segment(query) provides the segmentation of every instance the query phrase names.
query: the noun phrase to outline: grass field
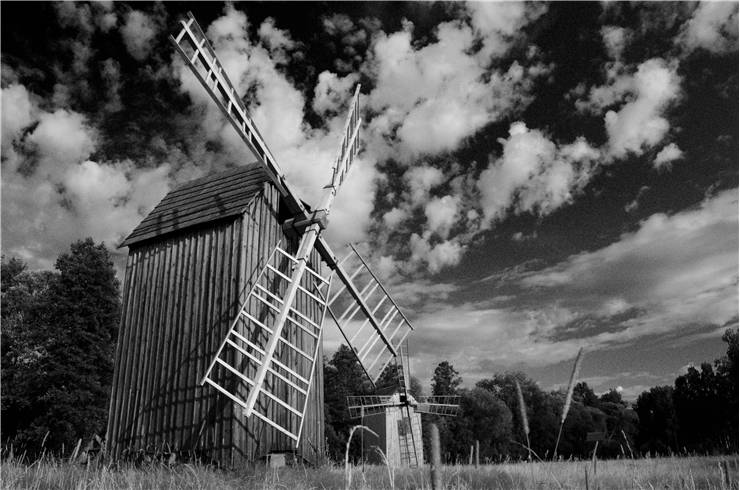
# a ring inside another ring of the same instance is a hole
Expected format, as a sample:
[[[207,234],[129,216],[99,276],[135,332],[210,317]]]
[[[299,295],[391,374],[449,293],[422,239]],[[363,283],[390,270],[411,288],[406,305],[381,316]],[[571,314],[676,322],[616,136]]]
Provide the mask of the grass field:
[[[588,489],[738,489],[738,456],[724,457],[697,457],[598,461],[596,476],[589,462],[520,463],[488,465],[477,468],[470,466],[446,466],[443,470],[443,482],[446,489],[586,489],[586,468],[588,468]],[[344,468],[340,466],[327,466],[319,468],[287,467],[273,470],[262,468],[238,471],[226,471],[191,465],[132,467],[119,467],[103,466],[94,468],[46,459],[31,465],[22,465],[13,461],[3,461],[0,475],[1,487],[5,489],[281,489],[295,490],[347,488]],[[428,467],[390,471],[384,466],[366,466],[364,471],[359,467],[352,467],[352,489],[431,489]],[[723,467],[729,468],[729,475],[725,476]]]

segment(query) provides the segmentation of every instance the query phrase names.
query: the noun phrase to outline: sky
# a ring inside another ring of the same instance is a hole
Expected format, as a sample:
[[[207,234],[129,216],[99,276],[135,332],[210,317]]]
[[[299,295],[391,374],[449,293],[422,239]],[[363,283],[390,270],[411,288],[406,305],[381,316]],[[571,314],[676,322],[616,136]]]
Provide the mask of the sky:
[[[339,256],[347,242],[356,243],[416,328],[410,339],[411,373],[427,385],[437,362],[450,360],[469,388],[478,380],[506,370],[522,370],[548,390],[564,386],[578,348],[587,350],[580,377],[600,393],[619,386],[627,399],[654,385],[669,384],[688,367],[723,355],[722,331],[738,325],[738,3],[247,3],[1,3],[2,150],[2,254],[23,258],[32,269],[50,269],[72,241],[89,236],[110,246],[121,278],[127,250],[115,248],[174,185],[255,160],[178,56],[168,39],[188,10],[193,11],[293,189],[309,204],[317,202],[337,152],[348,104],[357,83],[361,83],[362,148],[331,210],[326,236]],[[336,349],[341,338],[335,326],[326,326],[326,352]]]

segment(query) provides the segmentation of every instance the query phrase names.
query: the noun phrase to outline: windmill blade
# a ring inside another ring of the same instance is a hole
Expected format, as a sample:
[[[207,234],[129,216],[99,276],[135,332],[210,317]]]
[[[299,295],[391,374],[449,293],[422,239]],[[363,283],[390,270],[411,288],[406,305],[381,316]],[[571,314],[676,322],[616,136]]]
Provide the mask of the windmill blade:
[[[413,328],[403,313],[354,246],[350,246],[350,251],[334,270],[344,284],[329,299],[329,312],[369,378],[375,384],[385,368],[397,355],[404,341]],[[344,270],[345,265],[353,272],[349,274]]]
[[[392,396],[372,395],[363,395],[361,396],[348,396],[347,401],[350,418],[358,418],[362,416],[367,416],[379,413],[383,413],[387,408],[397,406],[399,405],[394,402]]]
[[[416,408],[416,412],[442,416],[458,416],[460,396],[426,396],[419,398]]]
[[[272,252],[239,311],[200,384],[209,384],[243,408],[294,441],[297,447],[300,438],[322,339],[322,328],[331,282],[308,266],[297,287],[293,301],[287,302],[287,292],[294,284],[289,272],[296,267],[296,259],[277,245]],[[314,305],[302,312],[297,308],[297,302]],[[280,313],[287,311],[286,321],[279,325]]]
[[[408,463],[410,467],[415,467],[419,465],[419,459],[417,450],[417,446],[414,434],[414,426],[415,418],[412,413],[410,405],[407,403],[401,410],[405,409],[406,413],[406,418],[408,421],[408,432],[402,436],[399,432],[399,437],[403,437],[403,444],[405,447],[405,452]],[[402,452],[401,457],[402,463],[404,458],[403,459],[404,452]],[[401,441],[398,442],[401,446]]]
[[[188,12],[188,19],[180,21],[182,28],[178,35],[169,37],[185,62],[248,147],[258,159],[272,180],[284,194],[291,194],[290,189],[286,186],[284,174],[271,153],[259,131],[249,115],[238,93],[229,79],[217,57],[213,48],[195,19],[192,13]]]

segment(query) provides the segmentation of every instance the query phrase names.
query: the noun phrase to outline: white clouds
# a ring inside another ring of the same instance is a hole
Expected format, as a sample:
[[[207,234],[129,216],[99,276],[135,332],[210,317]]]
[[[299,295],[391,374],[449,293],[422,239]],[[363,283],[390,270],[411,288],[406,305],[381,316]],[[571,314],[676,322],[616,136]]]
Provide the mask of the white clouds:
[[[599,309],[614,298],[619,298],[620,309],[626,309],[626,304],[644,310],[644,314],[626,322],[619,331],[599,334],[597,340],[604,343],[630,340],[639,336],[658,333],[689,326],[693,323],[714,323],[720,325],[737,315],[737,225],[737,189],[723,192],[702,203],[700,207],[672,215],[656,214],[644,221],[637,232],[623,235],[619,241],[603,249],[570,257],[567,261],[548,269],[526,275],[522,280],[523,285],[556,290],[581,307]]]
[[[87,159],[97,148],[97,132],[82,114],[64,109],[48,112],[32,108],[30,113],[37,113],[38,126],[20,138],[16,129],[7,126],[7,131],[18,139],[18,153],[3,153],[6,158],[3,164],[2,193],[3,251],[27,259],[31,267],[51,268],[53,257],[75,240],[89,235],[113,248],[130,231],[167,191],[169,166],[165,164],[151,170],[138,168],[131,162],[95,162]],[[21,106],[23,110],[15,112],[26,117],[28,108],[25,103],[18,104],[17,100],[29,100],[33,98],[24,87],[19,86],[7,95],[12,107]],[[26,125],[31,119],[15,119],[16,126]]]
[[[420,205],[428,199],[429,192],[432,188],[441,184],[444,178],[444,174],[440,169],[426,165],[419,165],[411,168],[405,173],[404,178],[410,191],[410,202],[414,205]]]
[[[671,143],[667,145],[657,154],[653,164],[656,169],[661,169],[670,168],[673,161],[677,160],[683,157],[683,152],[675,143]]]
[[[721,53],[737,49],[738,21],[738,4],[734,2],[699,2],[696,7],[691,18],[682,26],[680,34],[676,41],[688,51],[698,48],[702,48],[714,53]]]
[[[456,240],[443,241],[434,245],[430,244],[431,233],[426,232],[421,236],[415,233],[410,236],[409,248],[411,252],[410,260],[414,265],[423,264],[427,264],[430,273],[435,274],[444,268],[458,264],[462,257],[465,247]]]
[[[528,92],[534,78],[543,74],[542,66],[523,67],[515,61],[506,72],[487,69],[488,58],[476,51],[476,36],[470,26],[460,21],[440,23],[436,29],[437,41],[417,48],[413,42],[413,24],[407,21],[403,30],[390,34],[380,32],[375,37],[365,71],[376,79],[376,84],[368,99],[369,107],[378,114],[371,123],[369,132],[379,153],[390,143],[396,152],[395,157],[406,160],[420,154],[434,154],[456,149],[465,137],[472,135],[487,123],[498,119],[528,102]],[[512,7],[519,11],[524,11],[524,7]]]
[[[26,128],[33,120],[34,107],[29,96],[29,93],[23,85],[14,84],[2,90],[2,141],[3,149],[9,148],[15,138],[18,137],[22,129]]]
[[[430,231],[437,234],[444,239],[448,237],[450,230],[457,220],[459,211],[460,197],[447,195],[441,198],[433,198],[426,204],[424,212],[427,218],[427,224]]]
[[[329,71],[325,71],[319,74],[318,82],[314,90],[314,98],[312,104],[313,109],[320,115],[324,115],[331,112],[336,114],[349,100],[353,93],[353,89],[359,78],[357,74],[351,73],[344,77],[339,77],[335,74]]]
[[[132,10],[126,16],[125,24],[121,28],[121,34],[125,45],[130,55],[140,62],[147,58],[152,48],[152,42],[157,33],[157,27],[154,21],[146,14],[137,10]]]
[[[661,59],[652,59],[640,64],[635,75],[630,78],[630,92],[634,98],[617,111],[611,110],[605,114],[605,125],[609,140],[609,153],[617,158],[624,158],[629,152],[640,156],[646,147],[650,147],[659,143],[667,133],[670,127],[669,123],[662,115],[664,109],[680,95],[680,79],[676,72],[676,67],[670,65]]]
[[[38,125],[26,139],[28,143],[35,144],[44,163],[44,171],[56,175],[65,165],[87,159],[94,150],[96,137],[95,132],[87,123],[83,115],[75,112],[60,109],[52,113],[44,113],[40,115]]]
[[[483,48],[480,54],[487,58],[505,53],[514,37],[521,34],[521,29],[527,24],[545,13],[547,8],[545,4],[530,4],[522,2],[472,2],[465,4],[470,11],[472,24],[476,31],[483,39]]]
[[[603,41],[609,55],[614,59],[620,59],[628,38],[629,36],[629,31],[624,28],[616,26],[604,26],[601,30]]]
[[[481,197],[481,203],[485,224],[503,218],[511,208],[516,212],[529,212],[536,211],[544,215],[571,201],[573,194],[585,185],[590,178],[591,162],[599,157],[599,152],[592,148],[582,139],[578,139],[575,143],[559,147],[538,130],[529,130],[523,122],[518,122],[511,125],[509,139],[499,141],[504,146],[502,156],[494,161],[482,172],[477,184]]]

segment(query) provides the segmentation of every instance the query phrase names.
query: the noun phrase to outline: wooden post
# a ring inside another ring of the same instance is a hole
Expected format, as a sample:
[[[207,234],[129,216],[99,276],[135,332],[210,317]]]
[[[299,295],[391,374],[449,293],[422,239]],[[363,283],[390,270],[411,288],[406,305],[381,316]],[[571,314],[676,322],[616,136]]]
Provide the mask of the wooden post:
[[[479,440],[476,440],[475,443],[475,464],[476,468],[479,467]]]
[[[431,484],[432,490],[442,490],[441,469],[440,444],[438,427],[433,422],[430,427],[431,431]]]
[[[588,490],[589,490],[588,470],[588,465],[584,466],[585,484],[585,489]]]
[[[469,461],[469,465],[471,465],[472,467],[473,462],[474,446],[472,445],[470,446]]]

